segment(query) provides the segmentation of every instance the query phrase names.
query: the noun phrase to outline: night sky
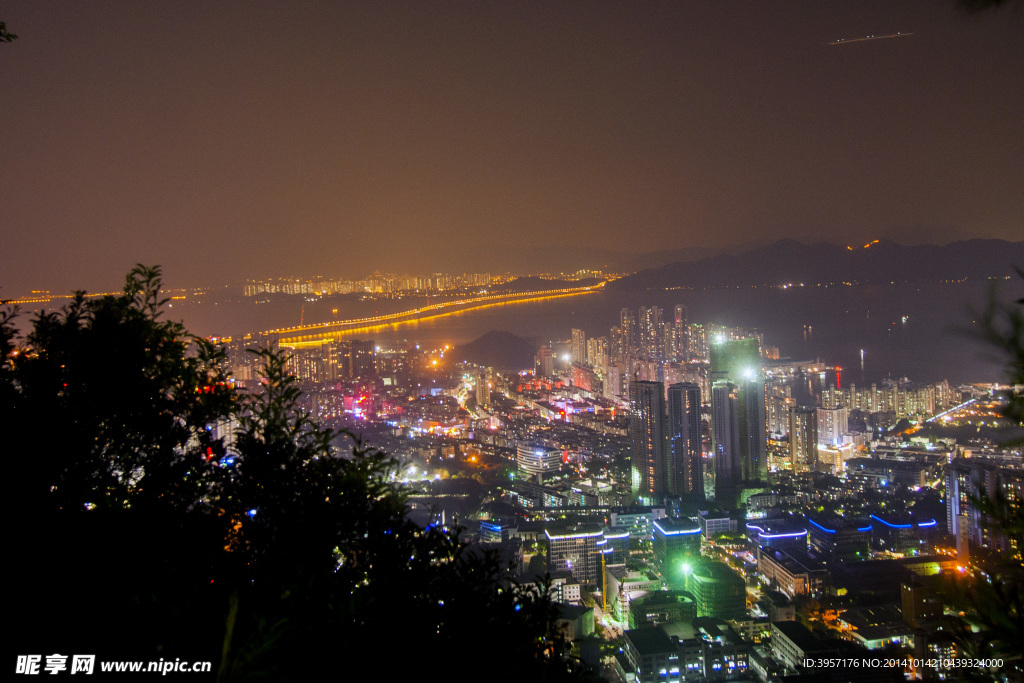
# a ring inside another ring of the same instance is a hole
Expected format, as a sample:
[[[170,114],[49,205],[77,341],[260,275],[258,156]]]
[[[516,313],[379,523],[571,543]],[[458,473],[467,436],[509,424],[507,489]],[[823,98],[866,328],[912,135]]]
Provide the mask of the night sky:
[[[23,2],[0,3],[0,18],[19,39],[0,48],[0,296],[16,296],[30,289],[116,288],[133,263],[162,264],[171,287],[234,283],[244,278],[321,274],[356,278],[376,270],[417,273],[525,267],[513,257],[517,244],[563,252],[571,269],[573,249],[587,248],[639,252],[695,246],[714,247],[780,239],[860,243],[880,237],[914,245],[974,237],[1024,240],[1024,3],[974,16],[957,12],[951,2],[455,2]],[[898,32],[914,35],[829,46],[829,41]]]

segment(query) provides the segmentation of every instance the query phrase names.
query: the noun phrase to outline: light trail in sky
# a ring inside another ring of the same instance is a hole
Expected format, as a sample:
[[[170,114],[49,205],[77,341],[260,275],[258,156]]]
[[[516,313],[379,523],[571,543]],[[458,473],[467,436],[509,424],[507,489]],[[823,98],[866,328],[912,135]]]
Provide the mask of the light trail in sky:
[[[861,42],[886,39],[912,36],[915,34],[911,32],[898,32],[894,33],[881,35],[871,35],[848,39],[840,39],[826,43],[826,45],[834,46],[837,45],[843,45],[849,43]]]

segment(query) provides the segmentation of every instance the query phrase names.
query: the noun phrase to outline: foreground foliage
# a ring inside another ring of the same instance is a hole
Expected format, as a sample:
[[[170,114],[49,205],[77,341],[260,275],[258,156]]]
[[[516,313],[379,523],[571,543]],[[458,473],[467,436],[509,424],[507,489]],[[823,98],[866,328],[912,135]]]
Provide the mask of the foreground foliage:
[[[548,598],[516,586],[494,555],[469,551],[453,529],[421,529],[407,520],[405,494],[389,481],[397,463],[385,454],[356,441],[350,454],[331,451],[337,434],[319,427],[297,408],[298,390],[281,353],[263,350],[263,391],[242,396],[231,387],[219,348],[188,334],[180,324],[161,320],[160,271],[138,267],[128,277],[123,295],[89,299],[80,293],[60,312],[36,314],[26,337],[19,337],[10,311],[0,316],[0,407],[8,449],[7,499],[16,551],[13,617],[20,627],[12,645],[20,653],[97,654],[100,659],[183,659],[212,661],[218,679],[318,680],[348,677],[356,667],[386,678],[436,671],[452,677],[563,679],[575,676],[552,629],[555,609]]]

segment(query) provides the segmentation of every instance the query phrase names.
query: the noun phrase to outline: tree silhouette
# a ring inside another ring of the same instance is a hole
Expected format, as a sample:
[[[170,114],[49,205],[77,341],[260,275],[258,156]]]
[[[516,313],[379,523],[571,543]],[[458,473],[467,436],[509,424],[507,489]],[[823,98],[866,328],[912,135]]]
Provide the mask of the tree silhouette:
[[[1005,536],[1009,542],[1009,551],[996,553],[972,548],[972,565],[980,569],[964,576],[950,576],[943,585],[948,601],[966,616],[958,628],[957,640],[969,656],[980,658],[1000,658],[1005,667],[975,673],[995,680],[1018,680],[1024,671],[1024,566],[1021,555],[1024,544],[1024,502],[1001,488],[980,486],[976,494],[968,493],[971,504],[985,521],[993,535]],[[987,307],[979,314],[981,334],[1006,360],[1005,372],[1012,389],[1002,415],[1018,424],[1024,423],[1024,395],[1013,392],[1013,387],[1024,384],[1024,299],[1019,299],[1013,304],[1002,304],[993,288]],[[1024,279],[1024,272],[1017,268],[1017,273]]]
[[[18,557],[11,617],[21,626],[12,643],[19,653],[50,652],[96,653],[101,659],[155,660],[161,657],[213,661],[218,680],[318,680],[345,667],[373,665],[382,677],[437,670],[454,679],[472,676],[498,681],[530,676],[554,681],[578,675],[553,627],[555,614],[549,595],[517,586],[493,553],[474,552],[459,539],[459,529],[420,528],[408,520],[405,494],[391,479],[398,463],[381,451],[354,440],[350,451],[332,446],[343,435],[321,428],[298,408],[299,391],[281,351],[258,350],[263,365],[261,391],[241,395],[231,387],[220,348],[188,334],[180,324],[161,320],[160,270],[139,266],[129,274],[122,295],[90,298],[79,292],[61,311],[36,314],[24,339],[18,335],[15,311],[0,313],[0,407],[8,449],[7,500]]]
[[[0,22],[0,43],[5,42],[11,42],[19,37],[18,36],[9,32],[6,27],[5,22]]]

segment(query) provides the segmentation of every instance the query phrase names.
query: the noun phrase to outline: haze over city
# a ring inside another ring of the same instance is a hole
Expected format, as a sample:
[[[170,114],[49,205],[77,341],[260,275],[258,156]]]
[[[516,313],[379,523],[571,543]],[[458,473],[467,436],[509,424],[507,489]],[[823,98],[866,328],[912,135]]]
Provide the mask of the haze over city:
[[[720,249],[787,238],[859,245],[880,237],[911,245],[974,238],[1019,239],[1024,221],[1024,87],[1024,14],[1015,6],[973,16],[948,3],[655,4],[639,8],[623,3],[238,3],[12,2],[4,5],[2,19],[18,40],[0,47],[0,181],[3,294],[13,297],[33,289],[111,291],[134,262],[161,263],[171,286],[198,286],[285,275],[360,277],[376,269],[416,272],[528,269],[541,256],[563,255],[566,269],[604,266],[609,254],[689,248]]]

